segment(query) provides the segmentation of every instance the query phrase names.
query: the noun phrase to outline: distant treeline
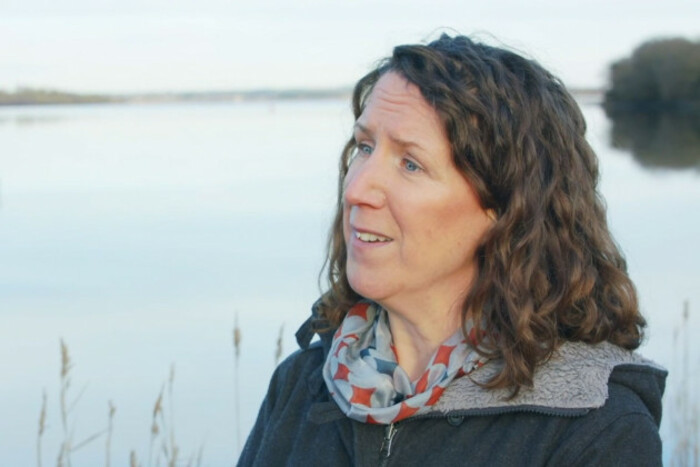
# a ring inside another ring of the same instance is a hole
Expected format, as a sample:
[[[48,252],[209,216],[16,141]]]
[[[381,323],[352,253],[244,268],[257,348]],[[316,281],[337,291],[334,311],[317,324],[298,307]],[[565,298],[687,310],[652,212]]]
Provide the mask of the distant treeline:
[[[20,88],[13,92],[5,92],[0,89],[0,105],[76,104],[114,102],[123,103],[162,102],[202,101],[252,101],[345,98],[351,94],[351,88],[298,90],[300,89],[276,90],[223,91],[152,93],[113,95],[100,95],[76,94],[59,91],[28,88]]]
[[[611,86],[605,96],[606,109],[614,110],[619,109],[691,110],[695,111],[700,110],[700,43],[681,38],[659,39],[647,41],[636,48],[631,55],[612,64],[610,71]]]
[[[19,88],[13,92],[7,92],[0,90],[0,105],[30,105],[53,104],[99,103],[102,102],[111,102],[119,100],[114,97],[99,95],[76,94],[58,91],[50,90],[26,88]]]
[[[137,93],[128,94],[100,95],[77,94],[59,91],[28,88],[20,88],[13,92],[5,92],[0,89],[0,105],[80,104],[85,103],[147,103],[170,102],[235,102],[334,99],[349,99],[352,93],[352,87],[341,87],[324,89],[275,89],[219,91],[167,92]],[[587,88],[585,89],[570,89],[574,96],[582,98],[593,98],[597,100],[603,94],[600,89]]]
[[[351,88],[333,88],[331,89],[292,89],[270,90],[224,91],[207,91],[155,94],[132,95],[127,99],[131,101],[140,100],[148,101],[153,100],[196,101],[249,101],[282,100],[322,99],[344,98],[351,95]]]

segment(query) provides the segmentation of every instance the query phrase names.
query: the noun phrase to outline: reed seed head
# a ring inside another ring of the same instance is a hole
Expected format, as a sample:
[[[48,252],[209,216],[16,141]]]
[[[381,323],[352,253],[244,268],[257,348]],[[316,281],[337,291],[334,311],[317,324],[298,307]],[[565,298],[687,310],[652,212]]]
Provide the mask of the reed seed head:
[[[46,410],[47,398],[45,388],[42,395],[42,406],[40,414],[38,431],[38,435],[41,437],[45,431],[46,415]]]
[[[60,341],[61,353],[61,378],[64,379],[67,377],[72,367],[72,363],[70,357],[68,348],[63,339],[61,337]]]

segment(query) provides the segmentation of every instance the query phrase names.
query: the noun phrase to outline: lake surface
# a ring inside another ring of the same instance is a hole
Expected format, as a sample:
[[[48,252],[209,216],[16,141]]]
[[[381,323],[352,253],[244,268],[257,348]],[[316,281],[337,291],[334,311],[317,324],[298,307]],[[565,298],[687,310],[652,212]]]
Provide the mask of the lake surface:
[[[256,415],[275,364],[276,340],[281,331],[283,356],[296,349],[293,335],[319,294],[318,275],[335,196],[337,158],[353,123],[348,102],[320,101],[0,108],[0,373],[5,378],[0,390],[0,463],[6,466],[36,464],[38,424],[44,390],[47,397],[46,429],[41,442],[44,465],[53,465],[64,437],[60,411],[60,338],[67,343],[71,360],[68,421],[74,444],[107,427],[110,400],[115,406],[110,456],[114,465],[127,465],[132,449],[144,466],[160,447],[160,437],[151,445],[151,425],[155,402],[165,383],[165,431],[174,435],[182,460],[202,453],[203,465],[232,465]],[[689,390],[699,386],[700,346],[689,339],[700,330],[700,165],[686,164],[682,168],[639,162],[629,141],[610,146],[611,124],[598,105],[583,103],[591,141],[601,160],[601,190],[607,200],[610,226],[628,259],[630,272],[639,290],[642,309],[649,322],[648,339],[640,351],[673,371],[667,385],[662,431],[667,459],[700,402]],[[72,454],[74,466],[104,464],[106,436],[101,437]],[[232,333],[236,319],[241,331],[240,354],[236,370]],[[171,401],[166,395],[172,365],[174,372]],[[699,146],[689,150],[700,158]],[[684,303],[690,312],[683,320]]]

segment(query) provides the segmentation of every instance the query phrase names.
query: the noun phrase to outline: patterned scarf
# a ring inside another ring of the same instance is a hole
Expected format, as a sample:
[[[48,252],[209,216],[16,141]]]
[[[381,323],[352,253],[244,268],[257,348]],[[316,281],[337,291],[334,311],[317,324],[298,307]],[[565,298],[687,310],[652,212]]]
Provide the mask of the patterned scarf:
[[[424,372],[417,381],[412,381],[398,363],[389,326],[387,312],[375,303],[360,302],[349,311],[334,336],[331,348],[323,369],[323,375],[330,394],[344,413],[350,418],[364,423],[389,424],[428,411],[430,406],[436,403],[452,380],[470,373],[484,364],[487,360],[479,355],[474,348],[473,327],[471,321],[466,324],[472,346],[468,343],[460,329],[437,349]]]

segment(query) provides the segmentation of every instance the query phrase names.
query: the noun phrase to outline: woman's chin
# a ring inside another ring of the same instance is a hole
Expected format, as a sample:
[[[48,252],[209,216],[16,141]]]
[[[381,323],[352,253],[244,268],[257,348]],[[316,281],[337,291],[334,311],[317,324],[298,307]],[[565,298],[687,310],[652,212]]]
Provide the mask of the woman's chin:
[[[385,298],[387,293],[385,285],[382,280],[375,280],[365,277],[360,278],[351,276],[348,278],[351,287],[356,293],[366,299],[368,299],[380,304],[384,297]]]

